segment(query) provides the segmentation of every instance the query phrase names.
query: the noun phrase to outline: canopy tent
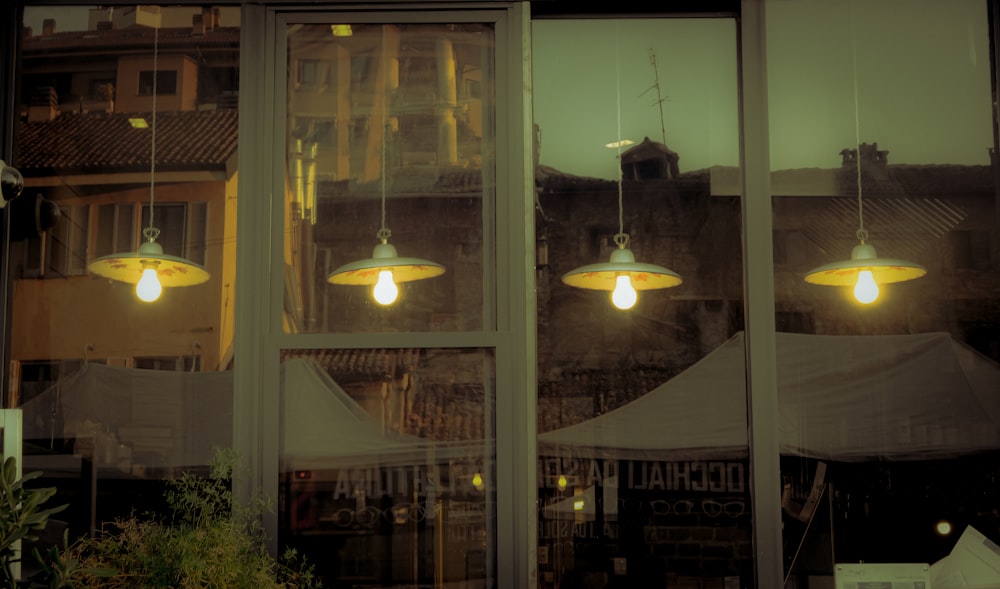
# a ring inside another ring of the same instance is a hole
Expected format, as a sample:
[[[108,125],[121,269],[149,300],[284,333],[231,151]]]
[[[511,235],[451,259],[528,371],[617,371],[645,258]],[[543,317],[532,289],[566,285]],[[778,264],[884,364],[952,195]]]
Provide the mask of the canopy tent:
[[[88,363],[75,373],[61,380],[22,405],[24,438],[42,443],[54,439],[73,439],[75,453],[87,455],[89,446],[97,465],[132,470],[126,463],[139,464],[152,468],[194,467],[208,465],[213,457],[214,446],[231,447],[232,429],[232,374],[225,372],[174,372],[118,368]]]
[[[824,336],[778,333],[777,338],[779,418],[777,423],[781,453],[837,461],[936,459],[1000,449],[1000,366],[945,334],[866,336]],[[120,449],[127,448],[130,462],[165,468],[190,468],[209,464],[216,446],[232,445],[232,374],[228,372],[185,373],[117,368],[89,363],[77,373],[62,380],[22,406],[25,439],[74,438],[93,441],[98,464],[113,465],[123,460]],[[649,460],[726,459],[746,457],[748,445],[746,403],[744,334],[739,333],[690,368],[635,401],[591,420],[538,435],[541,455]],[[283,363],[281,418],[283,437],[280,453],[287,469],[316,469],[358,465],[424,464],[442,459],[481,456],[488,441],[441,443],[385,429],[312,361],[300,358]]]
[[[233,381],[231,372],[175,372],[119,368],[87,363],[81,370],[54,385],[22,405],[24,438],[42,443],[56,439],[75,439],[79,451],[81,444],[92,444],[96,464],[132,471],[132,465],[141,464],[143,468],[186,469],[206,466],[212,461],[216,447],[231,447],[233,426]],[[446,444],[394,432],[383,427],[311,360],[299,358],[283,362],[281,404],[283,441],[280,454],[286,469],[314,469],[364,465],[395,466],[403,464],[420,464],[453,456],[474,456],[483,450],[468,445]]]
[[[330,376],[311,360],[294,359],[284,362],[282,417],[284,435],[282,453],[286,467],[298,470],[333,468],[363,464],[387,467],[436,463],[444,459],[460,457],[476,457],[486,451],[483,442],[477,447],[471,442],[440,442],[397,432],[383,426],[381,422],[369,414],[336,383]]]
[[[904,460],[938,459],[1000,449],[1000,365],[943,333],[909,335],[829,336],[777,333],[778,431],[781,453],[833,461]],[[646,460],[728,459],[745,457],[748,452],[745,340],[742,331],[685,371],[634,401],[596,418],[539,435],[539,453],[546,456]]]

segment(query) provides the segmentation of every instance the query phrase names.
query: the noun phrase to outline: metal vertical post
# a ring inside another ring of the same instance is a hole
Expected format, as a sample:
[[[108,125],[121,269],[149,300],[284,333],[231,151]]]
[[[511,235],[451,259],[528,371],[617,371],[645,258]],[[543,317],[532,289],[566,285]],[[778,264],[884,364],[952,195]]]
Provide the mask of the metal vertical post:
[[[741,88],[741,150],[743,181],[744,282],[746,308],[746,343],[752,507],[756,581],[757,588],[775,589],[783,586],[779,445],[777,435],[778,418],[774,310],[774,271],[773,267],[767,76],[765,0],[742,0],[740,22]]]

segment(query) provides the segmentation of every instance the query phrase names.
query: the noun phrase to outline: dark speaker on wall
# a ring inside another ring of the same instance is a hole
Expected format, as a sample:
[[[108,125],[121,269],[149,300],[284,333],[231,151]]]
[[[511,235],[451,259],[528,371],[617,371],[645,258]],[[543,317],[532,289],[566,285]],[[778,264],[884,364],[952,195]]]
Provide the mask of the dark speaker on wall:
[[[10,219],[10,242],[21,241],[41,236],[46,231],[54,227],[61,215],[60,209],[57,204],[44,198],[38,193],[31,195],[23,195],[10,203],[9,209]]]

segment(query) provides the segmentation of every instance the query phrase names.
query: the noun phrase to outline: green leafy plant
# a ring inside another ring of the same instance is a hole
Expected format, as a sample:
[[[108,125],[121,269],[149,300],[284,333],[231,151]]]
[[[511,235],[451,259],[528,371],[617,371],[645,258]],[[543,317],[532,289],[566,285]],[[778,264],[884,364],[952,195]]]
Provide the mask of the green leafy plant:
[[[266,550],[266,537],[258,516],[270,505],[262,498],[256,498],[246,506],[234,501],[231,486],[237,460],[233,451],[219,450],[207,476],[185,475],[169,483],[165,497],[170,510],[170,514],[150,514],[117,520],[94,539],[84,538],[68,548],[59,562],[66,567],[64,571],[54,571],[50,566],[47,582],[54,589],[85,587],[97,589],[145,588],[218,589],[312,589],[322,587],[309,566],[292,550],[275,559]],[[103,574],[110,570],[116,571],[111,575]]]
[[[45,587],[49,589],[75,589],[85,587],[77,582],[73,579],[83,575],[94,577],[110,577],[118,573],[115,569],[95,567],[88,568],[82,567],[78,559],[70,556],[68,531],[64,533],[62,546],[51,546],[44,555],[37,547],[33,547],[32,553],[41,570],[32,577],[32,587]]]
[[[32,489],[25,486],[26,483],[41,476],[41,472],[31,472],[18,477],[17,472],[17,461],[15,457],[7,457],[3,460],[2,471],[0,475],[0,570],[4,587],[14,587],[26,585],[17,577],[15,564],[22,562],[19,551],[20,543],[38,540],[37,533],[45,529],[50,516],[65,509],[66,505],[48,508],[41,507],[57,492],[56,488],[44,488]]]

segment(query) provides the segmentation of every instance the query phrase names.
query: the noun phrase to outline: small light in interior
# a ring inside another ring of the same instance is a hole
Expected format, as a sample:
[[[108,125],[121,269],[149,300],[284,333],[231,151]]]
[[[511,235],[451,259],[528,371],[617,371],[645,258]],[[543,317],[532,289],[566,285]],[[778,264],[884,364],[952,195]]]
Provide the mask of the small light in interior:
[[[348,24],[332,24],[331,28],[333,36],[338,37],[348,37],[353,35],[352,25]]]
[[[946,537],[951,535],[953,531],[953,527],[950,521],[945,519],[941,519],[935,523],[934,528],[936,534],[943,537]]]

